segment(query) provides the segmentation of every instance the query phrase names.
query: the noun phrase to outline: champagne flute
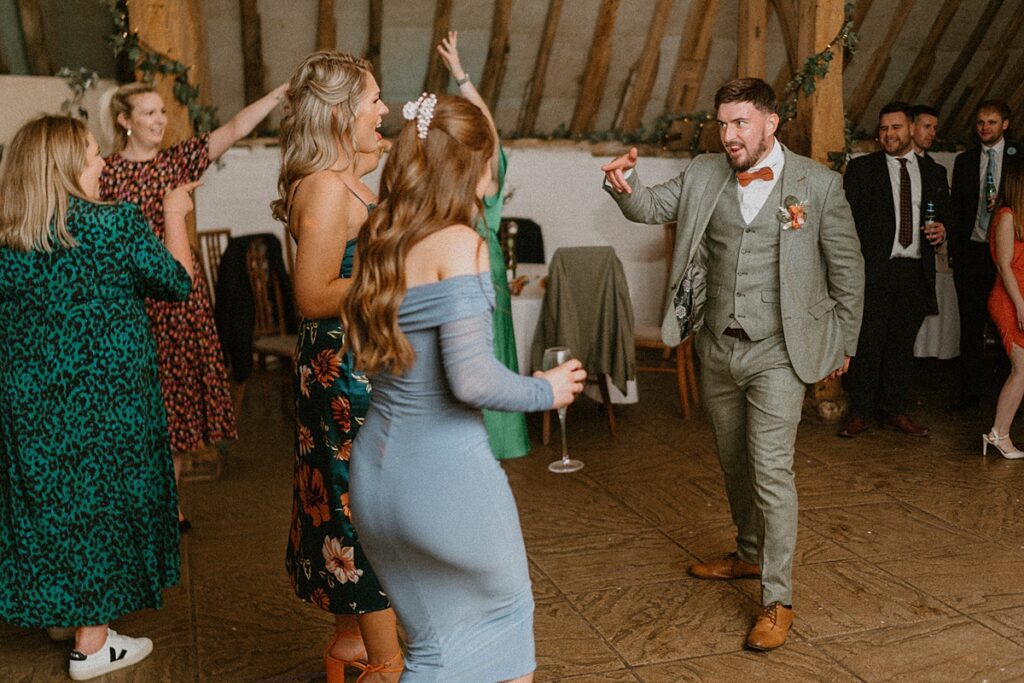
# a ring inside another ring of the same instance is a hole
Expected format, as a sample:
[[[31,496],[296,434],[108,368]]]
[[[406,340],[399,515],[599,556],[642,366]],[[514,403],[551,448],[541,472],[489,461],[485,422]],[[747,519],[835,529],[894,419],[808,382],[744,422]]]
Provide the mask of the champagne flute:
[[[583,462],[569,458],[567,446],[566,421],[567,407],[558,408],[558,413],[560,425],[562,446],[562,455],[560,460],[553,461],[548,467],[551,472],[558,473],[569,473],[577,471],[585,467]],[[545,348],[542,363],[544,371],[552,369],[572,359],[572,352],[567,346]]]

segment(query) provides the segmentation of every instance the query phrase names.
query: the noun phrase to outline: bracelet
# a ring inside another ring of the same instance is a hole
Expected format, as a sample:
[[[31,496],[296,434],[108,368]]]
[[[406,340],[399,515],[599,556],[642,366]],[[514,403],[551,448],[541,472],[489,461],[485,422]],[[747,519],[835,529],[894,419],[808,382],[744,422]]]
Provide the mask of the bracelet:
[[[461,87],[463,85],[470,82],[470,77],[468,73],[464,73],[463,77],[455,79],[456,84]]]

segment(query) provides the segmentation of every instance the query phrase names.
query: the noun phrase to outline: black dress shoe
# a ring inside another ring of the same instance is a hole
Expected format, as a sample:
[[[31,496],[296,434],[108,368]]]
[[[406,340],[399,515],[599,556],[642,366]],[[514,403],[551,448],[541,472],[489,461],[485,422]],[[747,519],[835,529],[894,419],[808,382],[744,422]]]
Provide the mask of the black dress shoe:
[[[968,398],[964,397],[953,401],[945,406],[945,412],[949,414],[973,411],[977,410],[979,406],[979,399],[975,398]]]

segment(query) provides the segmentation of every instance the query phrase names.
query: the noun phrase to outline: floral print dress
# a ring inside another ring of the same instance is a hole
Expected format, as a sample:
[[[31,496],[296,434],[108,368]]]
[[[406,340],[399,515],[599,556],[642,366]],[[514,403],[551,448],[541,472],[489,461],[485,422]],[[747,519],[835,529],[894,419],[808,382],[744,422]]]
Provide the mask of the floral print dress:
[[[158,364],[172,450],[177,452],[195,450],[218,441],[238,438],[228,379],[213,317],[209,290],[197,258],[193,255],[194,276],[192,290],[186,302],[172,302],[147,299],[146,306],[157,351]],[[187,139],[158,153],[155,158],[145,161],[131,161],[117,154],[107,157],[101,180],[101,196],[105,199],[138,204],[157,236],[162,239],[164,234],[163,197],[168,191],[184,183],[198,180],[210,164],[208,134]]]
[[[351,520],[349,505],[349,459],[354,438],[365,417],[370,401],[370,385],[365,376],[355,369],[352,354],[340,352],[344,341],[344,332],[337,317],[317,320],[306,320],[300,325],[294,363],[295,414],[296,418],[294,488],[292,518],[286,556],[286,569],[298,597],[334,614],[358,614],[386,609],[390,604],[364,554]],[[347,242],[341,268],[341,277],[351,277],[356,240]]]

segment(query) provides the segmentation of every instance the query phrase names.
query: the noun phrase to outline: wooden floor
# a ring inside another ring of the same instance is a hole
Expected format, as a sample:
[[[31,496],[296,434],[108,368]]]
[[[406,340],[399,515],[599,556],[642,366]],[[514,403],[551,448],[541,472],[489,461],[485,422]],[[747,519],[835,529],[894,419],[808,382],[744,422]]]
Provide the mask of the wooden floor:
[[[555,451],[539,446],[531,456],[505,465],[520,507],[534,582],[539,681],[652,682],[685,681],[999,681],[1024,680],[1024,464],[980,455],[980,434],[990,425],[986,413],[951,420],[938,409],[944,397],[934,388],[916,390],[914,416],[934,429],[930,439],[914,439],[875,428],[853,442],[835,438],[836,427],[806,419],[800,430],[796,467],[800,501],[800,528],[794,577],[796,621],[789,645],[769,655],[744,652],[743,639],[758,610],[756,581],[706,582],[687,577],[687,564],[732,550],[732,532],[709,426],[700,415],[686,422],[677,417],[671,376],[641,376],[641,404],[618,409],[620,435],[609,440],[596,405],[584,400],[569,413],[570,448],[587,466],[576,475],[552,475],[545,470]],[[278,405],[276,377],[270,375],[265,406],[258,376],[248,392],[240,441],[232,445],[220,479],[184,485],[183,498],[195,528],[183,541],[184,581],[166,593],[166,608],[129,615],[113,625],[124,633],[153,637],[157,648],[146,662],[104,681],[250,681],[303,683],[323,680],[321,654],[331,622],[325,614],[293,598],[283,567],[291,494],[291,422]],[[43,632],[0,625],[0,681],[65,681],[67,644],[51,643]],[[926,387],[947,371],[941,363],[917,368]]]

